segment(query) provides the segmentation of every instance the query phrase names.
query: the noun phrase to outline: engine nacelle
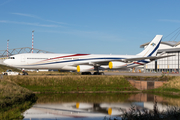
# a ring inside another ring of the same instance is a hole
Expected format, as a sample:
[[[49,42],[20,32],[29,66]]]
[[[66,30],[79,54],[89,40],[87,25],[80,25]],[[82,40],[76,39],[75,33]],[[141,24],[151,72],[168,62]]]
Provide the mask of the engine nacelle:
[[[93,104],[85,103],[76,103],[76,108],[79,109],[88,109],[93,108]]]
[[[123,110],[122,112],[121,109],[113,108],[108,108],[108,115],[119,115],[123,114]]]
[[[110,69],[115,68],[122,68],[127,66],[127,64],[122,62],[116,61],[112,61],[114,62],[110,61],[109,63],[109,67]]]
[[[86,65],[78,65],[77,68],[77,72],[88,72],[92,70],[94,70],[94,66]]]

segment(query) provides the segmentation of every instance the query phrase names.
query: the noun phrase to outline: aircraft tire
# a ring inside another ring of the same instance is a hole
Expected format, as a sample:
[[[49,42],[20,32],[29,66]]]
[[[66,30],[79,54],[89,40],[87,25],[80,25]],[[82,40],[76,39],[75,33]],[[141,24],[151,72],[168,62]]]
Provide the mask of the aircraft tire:
[[[28,75],[28,73],[26,72],[24,72],[23,75]]]
[[[91,72],[82,72],[81,75],[91,75]]]
[[[104,75],[104,72],[100,72],[100,75]]]
[[[94,75],[104,75],[104,72],[94,72],[93,76]]]
[[[89,76],[90,74],[91,76],[91,72],[87,72]]]

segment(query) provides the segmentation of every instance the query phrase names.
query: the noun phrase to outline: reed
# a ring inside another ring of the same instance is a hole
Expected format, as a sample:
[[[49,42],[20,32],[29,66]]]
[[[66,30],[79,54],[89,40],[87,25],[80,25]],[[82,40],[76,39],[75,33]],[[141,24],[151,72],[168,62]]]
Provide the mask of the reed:
[[[166,110],[160,111],[159,111],[156,100],[155,100],[152,112],[151,110],[143,109],[144,110],[140,110],[138,107],[132,106],[129,111],[125,111],[122,116],[122,120],[179,120],[180,118],[180,108],[175,106],[171,107],[172,106],[167,106]]]
[[[156,100],[154,103],[153,110],[149,110],[144,108],[145,109],[139,109],[138,107],[134,106],[133,106],[127,111],[128,110],[124,111],[122,109],[123,115],[122,113],[121,118],[111,118],[105,117],[104,120],[180,120],[180,108],[175,106],[173,107],[167,106],[166,110],[160,111],[159,111]]]

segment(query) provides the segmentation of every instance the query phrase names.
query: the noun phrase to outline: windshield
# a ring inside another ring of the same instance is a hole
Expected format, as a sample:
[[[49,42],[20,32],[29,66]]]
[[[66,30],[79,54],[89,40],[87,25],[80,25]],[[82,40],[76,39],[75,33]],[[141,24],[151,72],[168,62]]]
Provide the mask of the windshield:
[[[15,57],[10,57],[7,59],[15,59]]]

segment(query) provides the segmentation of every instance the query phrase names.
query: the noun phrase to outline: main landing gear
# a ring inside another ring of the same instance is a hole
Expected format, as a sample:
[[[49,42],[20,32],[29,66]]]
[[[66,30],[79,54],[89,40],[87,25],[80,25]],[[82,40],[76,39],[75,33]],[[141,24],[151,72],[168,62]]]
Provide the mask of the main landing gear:
[[[82,72],[81,75],[91,75],[91,72]]]
[[[82,72],[81,75],[104,75],[104,72],[94,72],[93,74],[90,72]]]
[[[99,72],[99,66],[95,66],[95,70],[98,72],[94,72],[93,75],[104,75],[104,72]],[[82,72],[81,75],[92,75],[91,72]]]
[[[93,76],[94,75],[104,75],[104,72],[94,72]]]
[[[28,75],[28,73],[24,71],[23,72],[22,76],[23,75]]]
[[[98,72],[94,72],[94,75],[104,75],[104,72],[99,72],[99,66],[95,66],[95,70]]]

